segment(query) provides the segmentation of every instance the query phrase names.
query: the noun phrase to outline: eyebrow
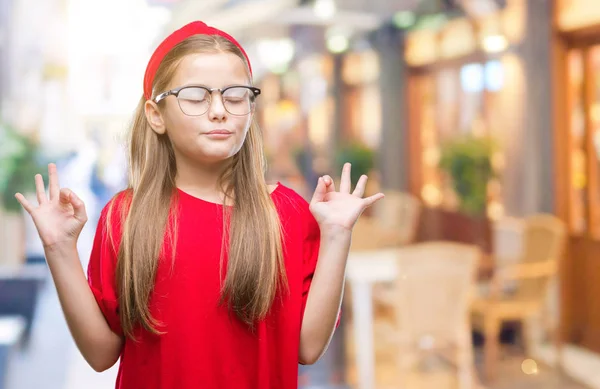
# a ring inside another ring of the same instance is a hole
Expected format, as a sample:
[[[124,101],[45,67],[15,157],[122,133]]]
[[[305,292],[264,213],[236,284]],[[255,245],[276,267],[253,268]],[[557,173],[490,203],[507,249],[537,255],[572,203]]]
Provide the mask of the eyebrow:
[[[199,84],[194,83],[190,84],[186,84],[179,86],[173,89],[177,89],[189,87],[200,87],[208,89],[224,89],[232,87],[240,86],[247,87],[252,87],[255,85],[244,83],[239,83],[229,84],[224,86],[220,88],[214,88],[208,85],[204,84]]]

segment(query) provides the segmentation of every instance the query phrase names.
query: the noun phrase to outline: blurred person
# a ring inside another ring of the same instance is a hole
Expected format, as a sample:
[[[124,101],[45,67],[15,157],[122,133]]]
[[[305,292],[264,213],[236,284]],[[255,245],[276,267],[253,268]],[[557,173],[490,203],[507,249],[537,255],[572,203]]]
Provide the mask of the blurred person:
[[[253,121],[255,101],[261,90],[252,86],[251,65],[241,45],[226,33],[196,21],[172,33],[159,45],[149,61],[144,78],[144,92],[134,116],[130,137],[130,171],[128,188],[114,196],[102,210],[89,263],[87,281],[76,250],[78,237],[87,219],[85,204],[72,190],[60,188],[56,165],[49,164],[49,197],[45,194],[43,178],[36,176],[38,206],[15,194],[36,224],[68,325],[81,354],[96,371],[106,370],[120,358],[116,388],[297,389],[298,364],[314,364],[325,351],[338,321],[343,290],[345,267],[354,223],[365,209],[383,197],[382,193],[363,199],[367,176],[362,176],[351,194],[350,165],[345,164],[338,192],[330,176],[320,177],[310,203],[282,183],[267,184],[264,174],[264,154],[260,129]]]
[[[78,196],[86,205],[86,211],[88,216],[93,223],[86,225],[79,236],[80,248],[83,252],[88,253],[93,243],[95,231],[94,226],[98,219],[102,205],[92,188],[92,181],[95,167],[97,163],[99,155],[98,145],[93,139],[88,136],[78,146],[74,153],[59,166],[62,173],[62,184],[66,187],[75,192]],[[83,265],[86,266],[87,260],[83,259]]]

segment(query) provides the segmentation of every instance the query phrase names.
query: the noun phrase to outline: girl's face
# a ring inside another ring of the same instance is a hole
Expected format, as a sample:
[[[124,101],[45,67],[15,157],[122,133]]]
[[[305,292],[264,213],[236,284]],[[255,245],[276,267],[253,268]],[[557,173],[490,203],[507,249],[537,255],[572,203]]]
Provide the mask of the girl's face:
[[[179,93],[179,98],[172,96],[164,98],[162,109],[156,110],[154,103],[148,102],[146,106],[146,112],[152,127],[158,133],[167,133],[174,149],[178,164],[183,162],[208,164],[213,165],[224,161],[235,155],[241,149],[252,119],[249,102],[253,96],[250,90],[239,88],[231,89],[225,92],[225,97],[218,91],[209,92],[199,88],[187,88]],[[222,89],[233,85],[250,86],[245,65],[239,57],[230,53],[219,53],[215,54],[191,54],[182,59],[168,88],[172,90],[191,85]]]

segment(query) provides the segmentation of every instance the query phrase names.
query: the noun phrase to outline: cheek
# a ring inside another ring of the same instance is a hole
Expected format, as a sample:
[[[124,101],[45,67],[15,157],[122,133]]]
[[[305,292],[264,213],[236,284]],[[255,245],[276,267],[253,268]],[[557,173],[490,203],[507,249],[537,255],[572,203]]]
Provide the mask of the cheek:
[[[247,116],[249,117],[243,117],[235,118],[239,120],[238,124],[238,128],[242,129],[245,132],[243,133],[247,133],[249,129],[252,122],[252,116]]]
[[[173,101],[168,101],[164,108],[163,112],[162,112],[167,131],[170,135],[174,135],[182,125],[184,125],[186,118],[180,110],[175,98],[171,100]]]
[[[242,143],[247,137],[249,132],[250,126],[252,122],[251,120],[244,120],[241,125],[241,128],[244,130],[240,133],[242,134],[241,139],[242,137]]]
[[[171,138],[182,139],[184,140],[197,135],[203,127],[202,121],[202,117],[192,117],[184,115],[180,112],[176,112],[175,114],[165,115],[165,121],[167,132]]]

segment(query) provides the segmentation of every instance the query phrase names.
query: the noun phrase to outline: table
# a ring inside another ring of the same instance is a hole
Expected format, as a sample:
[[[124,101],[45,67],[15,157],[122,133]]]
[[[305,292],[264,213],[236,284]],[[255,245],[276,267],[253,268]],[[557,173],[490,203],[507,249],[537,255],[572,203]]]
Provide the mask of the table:
[[[354,336],[356,364],[358,375],[358,389],[375,389],[375,377],[373,321],[373,310],[372,287],[373,283],[382,283],[393,282],[398,275],[397,260],[403,251],[411,246],[364,251],[350,252],[346,270],[346,280],[351,285],[354,328]],[[489,255],[482,255],[478,268],[478,279],[483,280],[489,278],[493,272],[494,258]]]
[[[375,372],[373,334],[372,284],[379,282],[393,282],[397,275],[397,259],[401,251],[401,248],[368,251],[351,252],[347,263],[346,278],[351,285],[355,344],[356,366],[358,373],[358,389],[375,389]]]

